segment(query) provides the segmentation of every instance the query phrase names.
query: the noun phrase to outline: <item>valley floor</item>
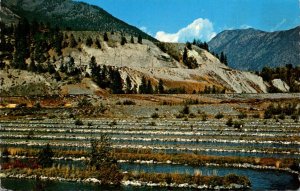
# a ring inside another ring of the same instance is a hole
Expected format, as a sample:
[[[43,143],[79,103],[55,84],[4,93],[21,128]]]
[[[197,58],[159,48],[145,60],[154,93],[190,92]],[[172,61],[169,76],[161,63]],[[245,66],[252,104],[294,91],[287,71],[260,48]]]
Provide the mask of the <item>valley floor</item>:
[[[5,148],[9,151],[8,160],[12,162],[19,160],[26,163],[31,159],[36,158],[37,154],[48,142],[55,152],[53,167],[46,173],[50,173],[56,169],[69,179],[71,175],[66,175],[64,169],[73,172],[76,179],[77,169],[84,169],[90,150],[90,140],[99,138],[104,133],[111,136],[112,150],[123,173],[136,178],[138,182],[132,183],[130,178],[123,180],[123,185],[148,185],[142,182],[145,178],[144,173],[167,173],[177,177],[178,184],[191,179],[182,176],[187,175],[204,177],[211,176],[223,176],[233,173],[239,176],[245,176],[250,180],[252,190],[275,190],[297,189],[299,185],[300,137],[299,139],[300,128],[299,115],[293,118],[289,116],[282,117],[276,116],[269,119],[264,119],[264,114],[269,104],[296,104],[299,109],[300,94],[221,94],[209,95],[182,94],[178,95],[139,95],[79,96],[23,97],[1,97],[0,122],[1,150]],[[9,183],[14,178],[15,169],[8,169],[9,176],[3,179],[5,188],[16,190]],[[230,117],[233,121],[233,126],[227,125]],[[20,170],[21,174],[29,172]],[[160,180],[149,178],[154,182]],[[221,186],[216,184],[211,188],[220,188],[214,186]]]

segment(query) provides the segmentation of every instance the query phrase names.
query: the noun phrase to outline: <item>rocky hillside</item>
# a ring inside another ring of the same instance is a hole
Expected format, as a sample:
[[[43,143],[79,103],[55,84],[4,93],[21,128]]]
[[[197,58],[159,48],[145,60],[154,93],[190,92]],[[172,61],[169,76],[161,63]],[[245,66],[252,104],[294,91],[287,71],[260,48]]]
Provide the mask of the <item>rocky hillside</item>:
[[[125,36],[128,42],[123,45],[120,44],[121,35],[117,33],[113,34],[109,34],[109,41],[104,41],[101,33],[72,31],[74,32],[65,32],[64,36],[69,36],[73,35],[75,39],[82,38],[75,48],[67,47],[62,50],[63,54],[59,57],[51,50],[47,51],[51,58],[43,64],[46,66],[50,62],[54,64],[56,72],[61,75],[62,80],[58,81],[54,79],[57,77],[47,74],[39,74],[28,72],[26,74],[18,75],[12,69],[8,70],[0,70],[0,74],[5,77],[2,80],[5,85],[1,87],[2,92],[18,92],[15,87],[31,84],[34,82],[43,82],[43,87],[46,87],[48,94],[53,88],[53,94],[60,92],[66,94],[92,94],[103,91],[89,78],[85,78],[87,72],[90,77],[92,73],[90,66],[91,58],[94,56],[98,65],[103,66],[111,66],[119,71],[123,82],[123,89],[126,89],[126,78],[129,77],[132,83],[132,87],[139,87],[143,77],[151,81],[152,87],[157,87],[160,79],[162,80],[165,90],[183,88],[187,93],[198,92],[202,92],[207,88],[215,88],[215,93],[223,91],[229,92],[248,93],[267,92],[267,86],[264,82],[261,77],[249,72],[244,72],[232,69],[221,63],[218,59],[208,52],[193,45],[190,51],[188,48],[188,57],[196,59],[197,67],[194,69],[188,69],[181,59],[186,45],[184,44],[164,44],[165,48],[163,52],[156,44],[148,40],[143,39],[142,44],[136,42],[139,40],[134,36],[133,43],[129,42],[130,36]],[[74,61],[75,67],[80,68],[81,72],[80,79],[74,80],[73,76],[67,77],[61,70],[61,63],[69,63],[71,57]],[[86,40],[90,35],[98,38],[102,48],[97,47],[94,42],[90,47],[85,44]],[[31,61],[28,59],[26,60],[28,67]],[[31,88],[30,92],[40,92]],[[24,75],[28,80],[21,79]],[[33,80],[28,79],[31,75]],[[14,84],[13,86],[8,84]]]
[[[157,40],[143,32],[137,28],[126,23],[114,17],[103,9],[99,7],[90,5],[85,3],[68,0],[2,0],[1,5],[7,8],[0,11],[2,15],[6,14],[2,11],[8,12],[7,11],[11,12],[16,15],[26,18],[31,21],[35,20],[39,22],[49,23],[53,26],[58,26],[65,29],[69,28],[73,30],[84,31],[97,31],[106,32],[117,31],[122,32],[136,36],[140,35],[145,38],[155,41]],[[4,19],[3,21],[11,22],[13,19]]]
[[[298,43],[300,40],[300,26],[293,29],[284,31],[268,32],[253,29],[233,30],[229,30],[222,32],[212,39],[209,43],[210,50],[219,53],[223,52],[227,55],[229,64],[230,67],[242,70],[248,70],[257,71],[267,66],[272,68],[286,65],[291,64],[295,66],[299,65],[299,57],[300,47]]]

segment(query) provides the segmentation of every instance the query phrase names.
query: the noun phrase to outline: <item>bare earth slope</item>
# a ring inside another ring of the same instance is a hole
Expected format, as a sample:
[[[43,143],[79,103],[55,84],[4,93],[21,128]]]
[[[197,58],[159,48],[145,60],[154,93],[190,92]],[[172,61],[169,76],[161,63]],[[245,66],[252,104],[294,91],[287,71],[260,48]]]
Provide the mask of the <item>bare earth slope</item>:
[[[145,40],[144,39],[143,44],[125,44],[124,46],[118,45],[114,48],[109,47],[105,42],[103,45],[103,49],[102,51],[82,45],[82,52],[78,54],[74,52],[72,56],[77,60],[81,57],[82,63],[88,63],[90,57],[95,56],[98,64],[112,65],[118,67],[122,72],[123,81],[129,75],[132,80],[138,85],[140,84],[141,76],[143,75],[152,80],[153,84],[157,84],[159,79],[163,80],[167,86],[174,87],[185,87],[187,91],[202,91],[205,86],[215,86],[220,88],[224,88],[230,92],[235,92],[239,93],[243,92],[250,93],[266,92],[267,88],[261,77],[251,73],[231,69],[223,64],[209,52],[194,46],[193,49],[188,52],[189,57],[194,57],[199,65],[199,67],[195,69],[189,69],[181,63],[172,58],[169,54],[163,52],[152,42]],[[184,46],[183,44],[177,44],[177,48],[180,54],[182,54]]]

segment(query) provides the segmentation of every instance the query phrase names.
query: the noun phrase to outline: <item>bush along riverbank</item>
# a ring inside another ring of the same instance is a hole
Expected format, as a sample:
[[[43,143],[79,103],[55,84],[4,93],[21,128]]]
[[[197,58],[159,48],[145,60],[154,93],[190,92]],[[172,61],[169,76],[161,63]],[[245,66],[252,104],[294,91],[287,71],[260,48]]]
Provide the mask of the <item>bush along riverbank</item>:
[[[228,167],[247,168],[260,169],[283,170],[294,173],[299,173],[300,169],[298,165],[300,161],[299,159],[281,158],[283,159],[275,158],[245,157],[221,156],[212,156],[192,154],[176,154],[154,153],[150,150],[136,149],[116,149],[110,153],[114,156],[114,160],[116,160],[120,163],[149,163],[153,164],[157,163],[176,164],[185,164],[193,166],[223,166]],[[57,149],[52,151],[55,153],[53,159],[58,160],[89,161],[89,153],[84,150],[61,150]],[[24,159],[37,158],[39,149],[8,148],[6,152],[9,155],[6,157],[17,159]],[[2,164],[3,167],[10,164]]]
[[[104,185],[111,184],[115,185],[134,186],[168,187],[180,187],[204,189],[239,189],[243,190],[251,187],[251,184],[248,178],[244,176],[239,176],[232,174],[227,175],[223,177],[219,176],[202,176],[201,173],[192,175],[172,173],[138,173],[133,172],[127,173],[128,172],[121,173],[116,171],[117,167],[111,166],[105,169],[97,170],[94,168],[84,170],[80,170],[75,168],[61,167],[63,168],[39,168],[35,169],[29,168],[15,168],[3,170],[0,177],[3,178],[21,178],[41,180],[60,181],[78,182],[87,183],[92,183]]]

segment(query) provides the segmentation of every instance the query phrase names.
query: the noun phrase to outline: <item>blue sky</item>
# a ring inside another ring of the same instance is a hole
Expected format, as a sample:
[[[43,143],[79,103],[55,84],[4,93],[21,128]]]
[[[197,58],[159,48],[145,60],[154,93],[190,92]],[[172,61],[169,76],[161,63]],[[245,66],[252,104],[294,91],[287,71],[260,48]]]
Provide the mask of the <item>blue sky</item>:
[[[300,0],[81,0],[81,1],[100,6],[114,16],[124,21],[141,29],[162,41],[170,41],[174,42],[179,41],[183,42],[195,38],[199,38],[206,41],[210,40],[214,35],[224,30],[231,29],[249,28],[249,27],[266,31],[286,30],[300,25]]]

